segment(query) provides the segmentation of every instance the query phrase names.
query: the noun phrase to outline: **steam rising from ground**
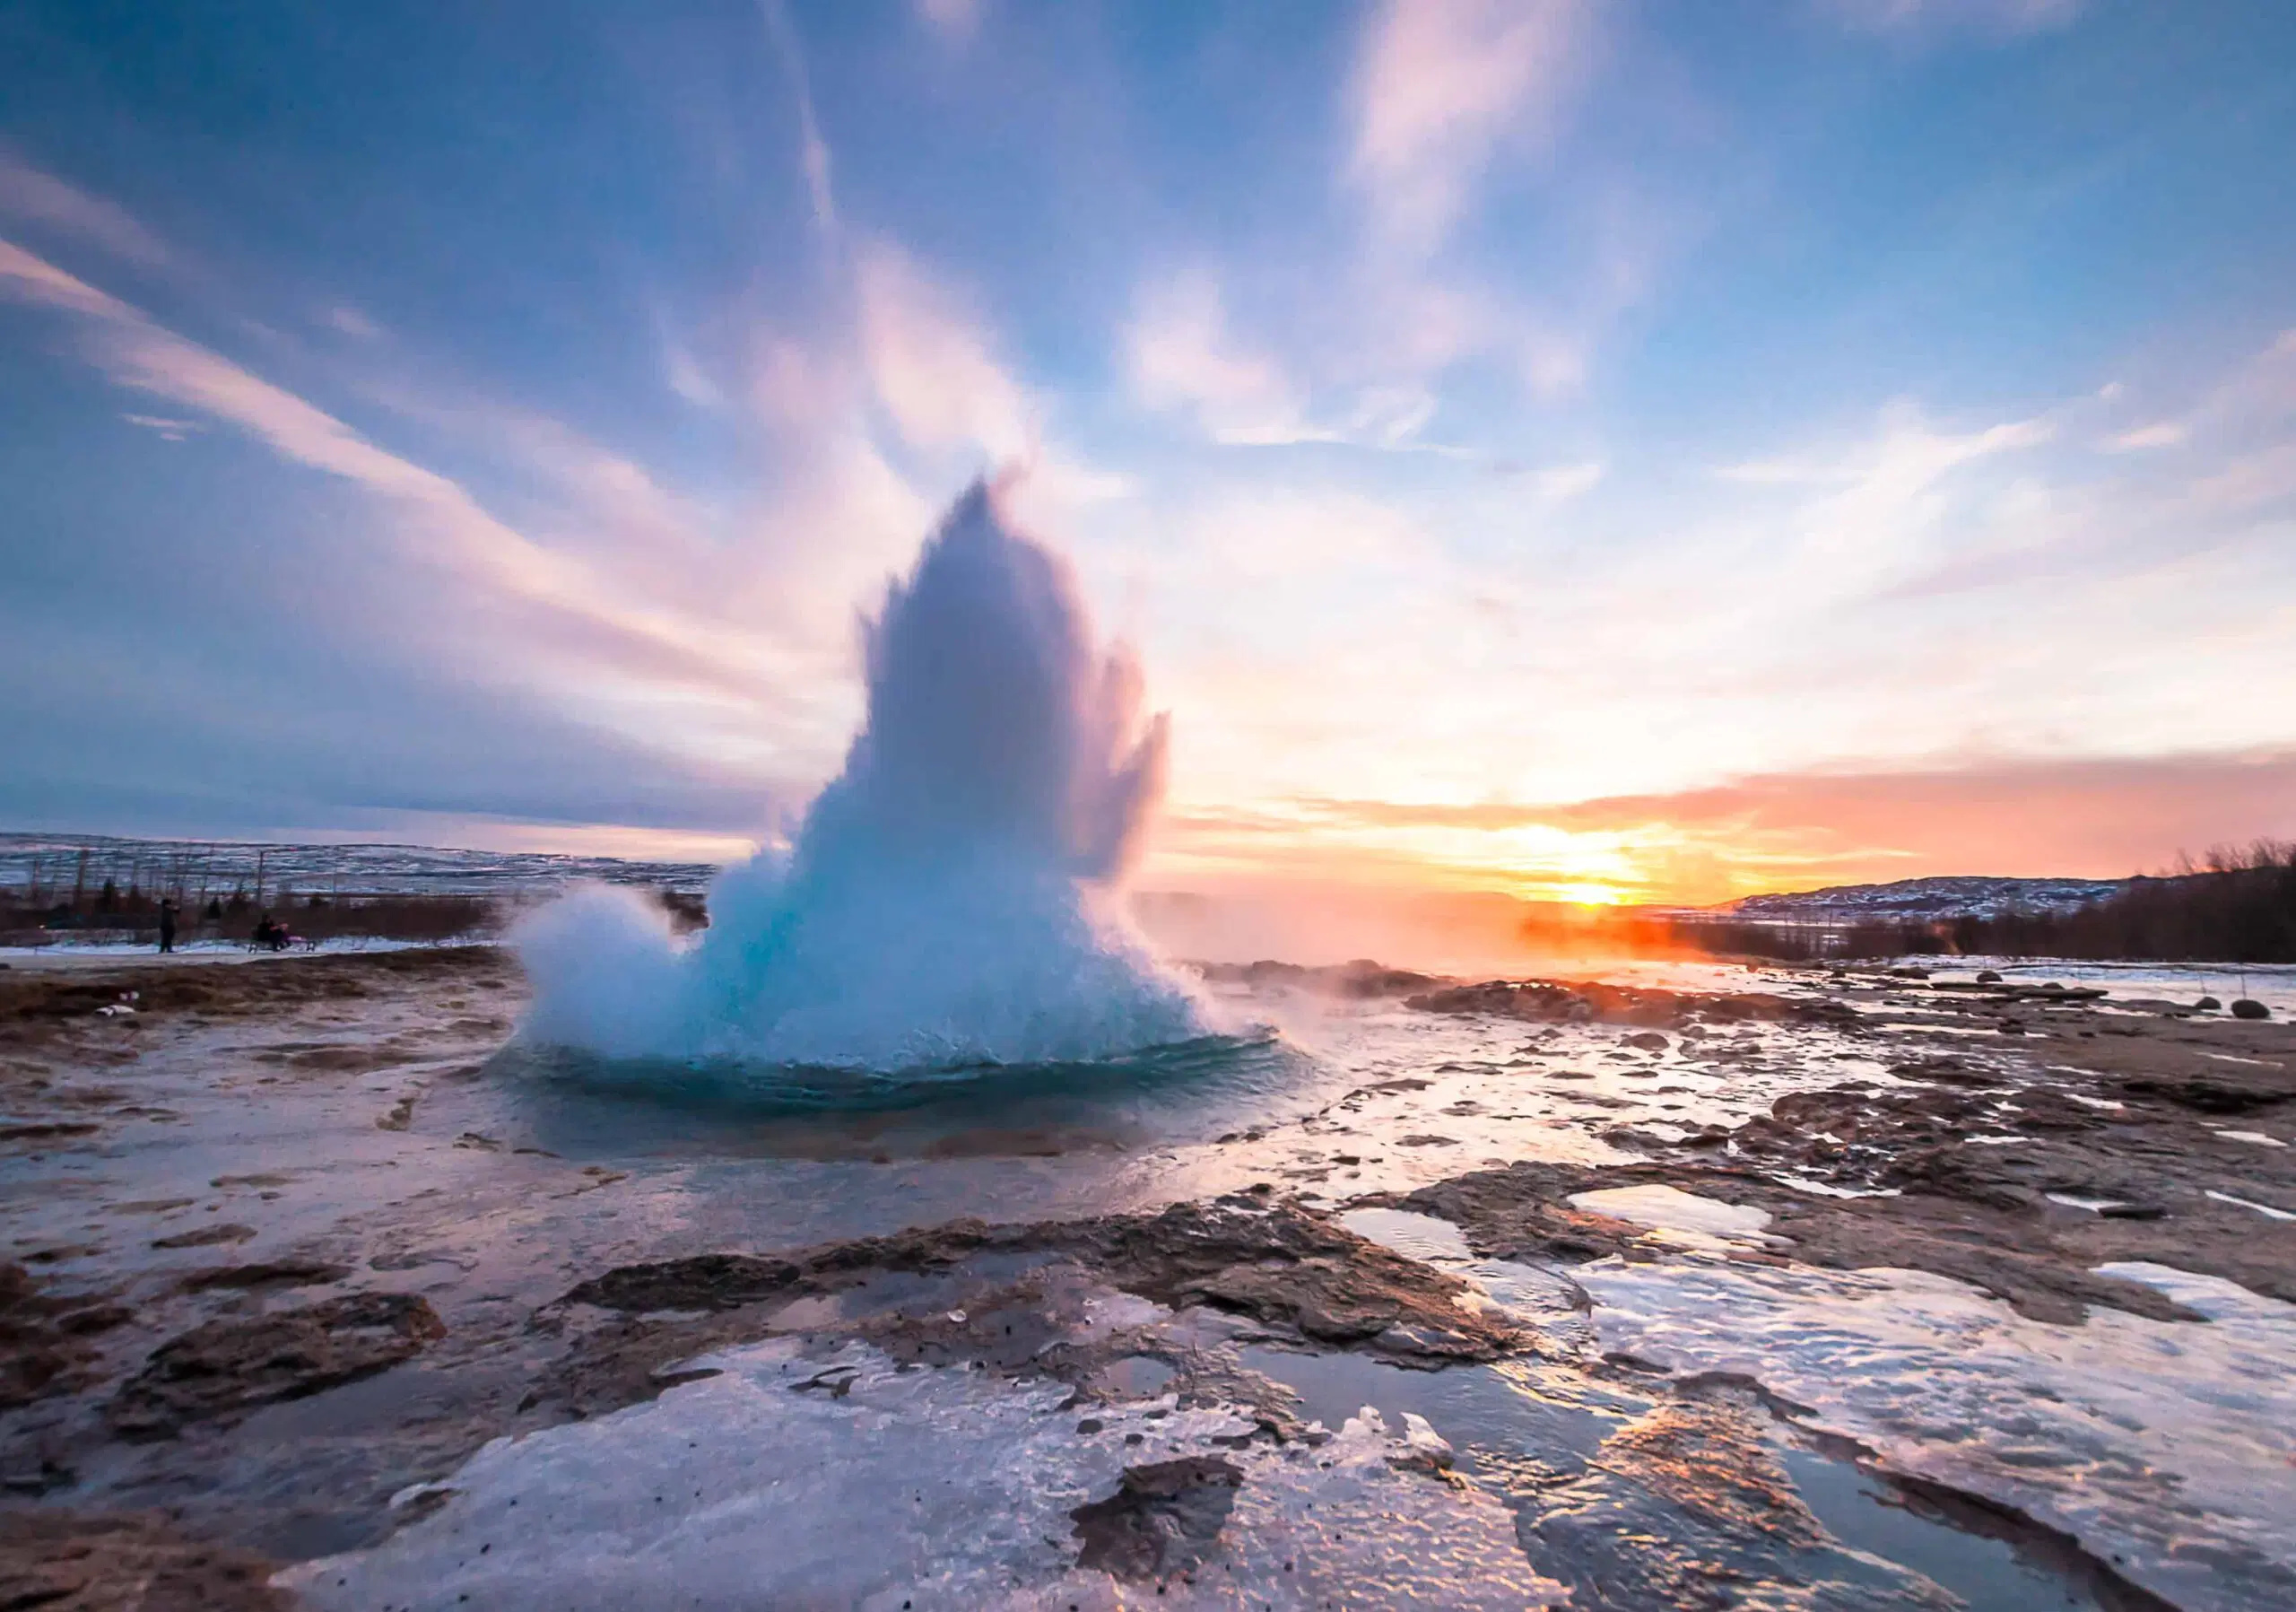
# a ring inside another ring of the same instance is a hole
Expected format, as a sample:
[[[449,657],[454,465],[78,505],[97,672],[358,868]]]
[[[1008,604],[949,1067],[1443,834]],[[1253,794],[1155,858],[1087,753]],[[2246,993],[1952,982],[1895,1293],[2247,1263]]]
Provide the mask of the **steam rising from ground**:
[[[957,501],[865,635],[868,715],[839,776],[814,801],[791,846],[726,871],[710,891],[711,926],[692,946],[681,946],[657,907],[629,891],[586,889],[534,914],[514,936],[538,991],[528,1036],[613,1057],[653,1056],[885,1070],[1098,1059],[1204,1034],[1195,1000],[1116,916],[1109,898],[1164,788],[1165,718],[1142,721],[1139,671],[1126,655],[1100,650],[1065,564],[1009,525],[992,490],[978,484]]]

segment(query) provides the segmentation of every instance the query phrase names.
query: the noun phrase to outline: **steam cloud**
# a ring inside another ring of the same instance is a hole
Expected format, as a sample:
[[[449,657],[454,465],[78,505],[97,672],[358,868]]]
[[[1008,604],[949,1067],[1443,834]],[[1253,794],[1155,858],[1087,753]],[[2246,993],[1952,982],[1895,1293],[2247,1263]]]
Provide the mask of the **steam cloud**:
[[[1142,679],[1127,655],[1100,650],[1066,565],[1010,526],[991,488],[978,483],[955,503],[865,633],[868,714],[839,775],[813,803],[791,846],[726,871],[710,890],[711,927],[691,946],[675,941],[661,910],[632,892],[597,888],[576,892],[531,916],[513,936],[538,989],[527,1038],[604,1054],[892,1070],[1100,1059],[1205,1033],[1194,997],[1161,968],[1108,904],[1165,785],[1167,719],[1141,720]]]

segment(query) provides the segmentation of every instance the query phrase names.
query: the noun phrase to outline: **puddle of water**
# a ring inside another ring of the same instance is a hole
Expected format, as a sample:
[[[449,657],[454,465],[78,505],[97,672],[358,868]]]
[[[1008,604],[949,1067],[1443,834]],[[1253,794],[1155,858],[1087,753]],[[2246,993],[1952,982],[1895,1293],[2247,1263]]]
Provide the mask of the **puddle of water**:
[[[1408,1258],[1428,1262],[1470,1259],[1474,1256],[1463,1233],[1451,1222],[1421,1213],[1387,1208],[1367,1208],[1350,1211],[1340,1216],[1342,1224],[1358,1235]]]
[[[1518,1361],[1428,1372],[1406,1370],[1352,1354],[1302,1355],[1264,1346],[1248,1346],[1241,1352],[1246,1366],[1291,1388],[1300,1397],[1300,1416],[1335,1430],[1366,1406],[1377,1408],[1390,1425],[1400,1426],[1405,1411],[1420,1415],[1454,1444],[1459,1470],[1474,1476],[1489,1468],[1503,1474],[1510,1463],[1532,1459],[1560,1478],[1577,1474],[1612,1431],[1647,1407],[1646,1401],[1602,1388],[1577,1372]]]
[[[1646,1185],[1579,1192],[1569,1197],[1574,1207],[1654,1229],[1726,1240],[1760,1239],[1771,1218],[1765,1210],[1718,1201],[1665,1185]]]
[[[1409,1371],[1353,1355],[1306,1355],[1264,1346],[1245,1348],[1245,1364],[1299,1393],[1301,1415],[1335,1428],[1366,1405],[1377,1408],[1390,1425],[1400,1425],[1406,1411],[1422,1416],[1455,1448],[1457,1470],[1504,1498],[1526,1518],[1536,1518],[1539,1495],[1584,1475],[1605,1439],[1660,1401],[1590,1382],[1577,1373],[1517,1361],[1431,1372]],[[1805,1504],[1842,1544],[1927,1577],[1962,1599],[1970,1612],[2109,1612],[2085,1585],[2021,1555],[2008,1543],[1968,1532],[1916,1512],[1880,1477],[1781,1437],[1776,1450]],[[1552,1574],[1558,1567],[1534,1553],[1533,1565]]]
[[[1093,1386],[1123,1399],[1139,1400],[1158,1399],[1178,1374],[1175,1368],[1164,1362],[1146,1355],[1130,1355],[1112,1362],[1095,1375]]]
[[[1787,1447],[1780,1455],[1805,1503],[1831,1532],[1849,1545],[1920,1573],[1962,1599],[1970,1612],[2041,1612],[2042,1608],[2090,1612],[2107,1606],[2085,1587],[2023,1557],[2008,1543],[1967,1532],[1918,1514],[1883,1480],[1852,1465],[1805,1449]]]

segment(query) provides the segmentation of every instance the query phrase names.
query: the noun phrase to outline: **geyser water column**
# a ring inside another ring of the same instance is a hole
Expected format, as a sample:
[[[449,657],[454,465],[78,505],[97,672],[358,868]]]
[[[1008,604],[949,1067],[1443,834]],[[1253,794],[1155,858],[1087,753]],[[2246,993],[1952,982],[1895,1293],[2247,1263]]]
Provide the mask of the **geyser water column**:
[[[513,934],[537,991],[526,1037],[603,1054],[891,1071],[1102,1059],[1205,1033],[1196,999],[1124,924],[1110,902],[1164,786],[1166,719],[1142,719],[1139,671],[1126,654],[1100,649],[1067,566],[1012,526],[996,490],[978,483],[957,501],[864,633],[867,713],[839,777],[816,797],[787,851],[770,851],[722,875],[710,892],[711,927],[682,946],[657,906],[630,892],[596,888],[574,893],[532,915]]]

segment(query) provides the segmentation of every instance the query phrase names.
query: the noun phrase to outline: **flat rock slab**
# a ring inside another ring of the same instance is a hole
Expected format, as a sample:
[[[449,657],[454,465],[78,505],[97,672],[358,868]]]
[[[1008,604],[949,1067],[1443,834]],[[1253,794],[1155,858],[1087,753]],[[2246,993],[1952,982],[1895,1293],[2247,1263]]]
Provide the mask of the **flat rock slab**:
[[[267,1586],[276,1564],[251,1552],[190,1538],[165,1518],[152,1513],[89,1514],[47,1509],[37,1512],[0,1512],[0,1606],[71,1612],[290,1612],[291,1598]]]
[[[363,1292],[250,1319],[221,1319],[195,1328],[156,1350],[111,1402],[107,1417],[119,1436],[138,1440],[173,1437],[191,1424],[237,1416],[263,1404],[295,1399],[378,1372],[414,1356],[447,1329],[427,1302],[413,1295]]]

